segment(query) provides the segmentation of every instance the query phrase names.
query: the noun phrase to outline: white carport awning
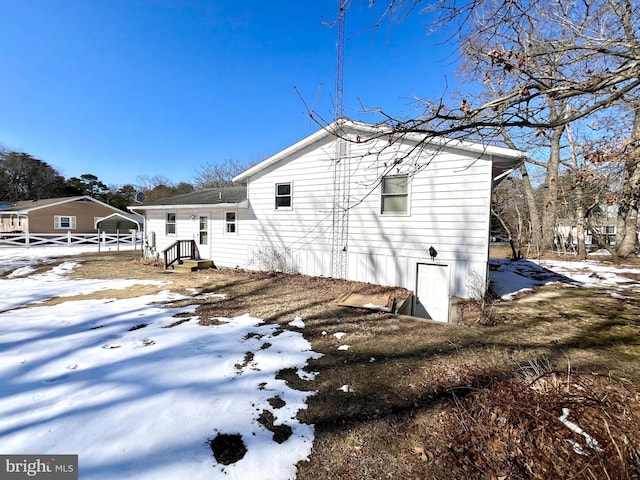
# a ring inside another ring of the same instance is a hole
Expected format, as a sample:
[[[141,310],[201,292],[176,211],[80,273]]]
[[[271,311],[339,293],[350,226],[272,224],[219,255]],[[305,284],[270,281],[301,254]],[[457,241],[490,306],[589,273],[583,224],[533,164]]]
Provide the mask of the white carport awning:
[[[99,230],[140,230],[141,228],[140,222],[134,215],[123,213],[115,213],[96,221],[96,228]]]

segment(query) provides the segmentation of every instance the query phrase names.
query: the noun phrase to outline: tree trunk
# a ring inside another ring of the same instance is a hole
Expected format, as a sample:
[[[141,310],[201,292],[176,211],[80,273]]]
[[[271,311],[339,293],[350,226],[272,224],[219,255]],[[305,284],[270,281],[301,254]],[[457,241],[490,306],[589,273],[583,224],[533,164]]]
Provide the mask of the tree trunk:
[[[543,252],[550,251],[554,249],[555,229],[557,222],[557,212],[558,184],[557,180],[560,161],[560,157],[561,139],[564,132],[564,126],[553,129],[553,134],[551,138],[551,145],[547,167],[547,173],[545,183],[545,190],[544,203],[542,209],[542,240],[541,247]]]
[[[584,192],[581,181],[576,178],[575,185],[575,194],[576,198],[575,207],[575,218],[578,249],[578,258],[582,260],[586,259],[587,257],[585,234],[585,224],[586,212],[584,198]],[[580,168],[572,132],[571,126],[567,125],[567,135],[570,146],[572,162],[574,169],[574,175],[578,174]]]
[[[616,250],[619,257],[624,258],[635,253],[638,243],[638,210],[640,202],[640,108],[636,108],[632,136],[628,147],[629,151],[625,157],[624,175],[621,196],[618,208],[618,213],[616,239]]]
[[[536,256],[539,256],[542,242],[542,231],[539,213],[530,179],[524,162],[520,167],[520,171],[522,176],[522,183],[529,214],[531,226],[531,241]]]

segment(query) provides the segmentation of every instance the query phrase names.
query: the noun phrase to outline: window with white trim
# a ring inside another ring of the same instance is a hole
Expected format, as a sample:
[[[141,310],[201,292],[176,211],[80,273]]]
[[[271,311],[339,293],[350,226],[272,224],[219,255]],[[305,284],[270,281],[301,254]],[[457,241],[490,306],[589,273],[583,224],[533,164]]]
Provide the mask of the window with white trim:
[[[381,214],[408,214],[408,176],[404,175],[400,175],[398,176],[390,176],[382,178],[381,187]]]
[[[15,225],[15,218],[13,215],[9,217],[9,225],[12,229]]]
[[[237,234],[237,219],[236,212],[225,212],[225,234]]]
[[[76,229],[76,216],[68,216],[54,215],[54,229],[64,229],[71,230]]]
[[[280,183],[276,184],[275,201],[275,209],[290,209],[292,206],[292,186],[290,182],[285,183]]]
[[[166,216],[165,227],[166,235],[175,235],[176,233],[176,213],[167,213]]]
[[[199,245],[208,245],[208,226],[209,222],[207,216],[199,216]]]

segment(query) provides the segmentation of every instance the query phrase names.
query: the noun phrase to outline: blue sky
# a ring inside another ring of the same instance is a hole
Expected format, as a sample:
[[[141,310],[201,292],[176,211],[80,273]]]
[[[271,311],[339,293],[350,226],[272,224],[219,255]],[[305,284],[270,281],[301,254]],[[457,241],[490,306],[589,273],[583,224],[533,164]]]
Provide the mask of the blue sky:
[[[26,152],[50,164],[68,178],[90,172],[111,186],[135,182],[138,175],[162,175],[175,182],[192,180],[199,166],[232,158],[242,161],[264,159],[318,129],[307,117],[304,105],[296,90],[326,118],[331,119],[335,82],[335,29],[323,23],[335,17],[338,0],[276,2],[195,0],[1,0],[0,9],[0,143],[7,149]],[[413,96],[432,98],[453,87],[454,58],[438,36],[428,35],[428,16],[415,14],[388,32],[385,24],[373,39],[371,30],[359,33],[379,18],[381,2],[370,8],[367,0],[354,0],[348,14],[344,75],[344,102],[346,115],[372,121],[360,113],[360,103],[403,117],[415,115]]]

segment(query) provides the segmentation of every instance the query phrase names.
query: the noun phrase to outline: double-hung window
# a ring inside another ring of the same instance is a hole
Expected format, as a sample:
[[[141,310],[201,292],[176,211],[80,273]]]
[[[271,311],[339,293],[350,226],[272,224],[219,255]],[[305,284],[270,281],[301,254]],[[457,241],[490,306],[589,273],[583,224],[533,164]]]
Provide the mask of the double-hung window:
[[[276,184],[275,203],[275,209],[290,209],[292,206],[292,186],[290,182],[286,183],[280,183]]]
[[[209,222],[207,216],[199,216],[199,245],[208,245],[208,226]]]
[[[165,224],[166,232],[167,235],[175,235],[176,233],[176,214],[174,213],[167,213],[166,216],[166,220]]]
[[[76,216],[68,216],[54,215],[54,229],[65,229],[69,230],[76,229]]]
[[[236,212],[225,212],[225,234],[236,234],[237,230],[237,223]]]
[[[405,175],[399,175],[397,176],[388,176],[382,178],[381,189],[381,214],[407,214],[409,202],[408,201],[408,177]]]

